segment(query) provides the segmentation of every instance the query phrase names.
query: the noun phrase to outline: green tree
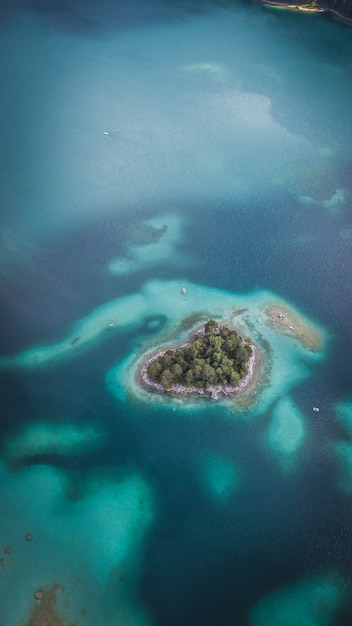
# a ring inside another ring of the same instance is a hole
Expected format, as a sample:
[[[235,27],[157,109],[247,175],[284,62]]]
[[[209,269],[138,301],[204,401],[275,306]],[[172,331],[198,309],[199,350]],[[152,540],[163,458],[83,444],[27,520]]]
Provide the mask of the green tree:
[[[193,368],[194,381],[195,380],[197,380],[198,381],[202,379],[202,366],[197,364],[195,364]]]
[[[214,320],[209,320],[205,325],[204,329],[206,334],[208,335],[211,334],[215,334],[218,330],[219,327],[218,326],[217,322]]]
[[[190,367],[184,375],[184,382],[186,386],[192,386],[193,382],[193,372],[191,368]]]
[[[227,338],[230,332],[231,332],[229,328],[225,326],[221,326],[220,329],[219,333],[222,338],[225,339]]]
[[[161,356],[150,363],[147,368],[148,375],[151,379],[161,383],[166,389],[177,383],[208,388],[210,384],[230,384],[236,386],[241,378],[247,374],[247,365],[252,349],[248,340],[243,341],[240,335],[225,326],[220,326],[213,320],[209,320],[205,325],[203,334],[199,332],[188,345],[174,350],[169,349]]]
[[[230,374],[229,381],[232,386],[237,386],[240,380],[240,375],[236,372],[233,369]]]
[[[152,380],[159,380],[160,375],[162,370],[162,366],[158,360],[154,360],[148,365],[147,369],[147,373],[148,377]]]
[[[183,374],[183,370],[179,363],[175,363],[172,367],[172,369],[171,370],[175,378],[175,379],[179,379],[182,375]]]
[[[211,383],[215,382],[215,372],[214,368],[210,365],[209,364],[205,364],[202,369],[202,379],[207,382]]]
[[[174,379],[173,373],[169,369],[165,369],[162,373],[160,378],[160,382],[163,387],[167,389],[168,389],[173,385]]]

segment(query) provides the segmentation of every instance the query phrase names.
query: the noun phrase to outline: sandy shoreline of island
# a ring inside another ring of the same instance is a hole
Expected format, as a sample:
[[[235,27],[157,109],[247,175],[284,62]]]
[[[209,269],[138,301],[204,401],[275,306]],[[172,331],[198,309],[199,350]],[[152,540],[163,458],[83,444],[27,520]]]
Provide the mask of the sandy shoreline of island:
[[[301,5],[293,2],[286,4],[285,0],[256,0],[260,3],[274,8],[281,9],[285,9],[304,12],[309,13],[330,13],[338,19],[348,24],[352,25],[352,19],[344,14],[336,8],[328,6],[320,6],[318,1],[315,5],[309,5],[309,3]]]
[[[258,348],[251,342],[252,354],[247,364],[248,371],[245,377],[241,380],[237,386],[223,385],[210,385],[207,389],[195,387],[187,387],[180,384],[174,385],[168,389],[164,388],[161,384],[153,381],[147,376],[147,369],[149,364],[164,354],[169,350],[176,350],[190,344],[195,335],[205,331],[202,327],[193,332],[189,340],[183,342],[176,345],[163,347],[158,349],[142,360],[137,369],[136,380],[147,391],[164,395],[177,396],[208,397],[216,402],[220,397],[231,398],[237,396],[250,388],[256,380],[260,361],[260,356]]]
[[[284,0],[280,1],[281,0],[258,0],[263,4],[264,4],[278,8],[286,9],[291,10],[297,10],[305,12],[314,13],[326,12],[328,10],[323,8],[316,5],[309,5],[311,6],[305,5],[296,4],[294,3],[286,4]]]

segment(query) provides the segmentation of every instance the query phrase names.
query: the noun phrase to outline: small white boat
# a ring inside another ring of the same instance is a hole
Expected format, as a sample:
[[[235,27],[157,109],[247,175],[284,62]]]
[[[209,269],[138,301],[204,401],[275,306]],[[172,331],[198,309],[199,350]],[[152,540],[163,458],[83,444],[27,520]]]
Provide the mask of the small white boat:
[[[321,410],[317,407],[313,407],[313,411],[318,412]]]
[[[187,290],[184,286],[182,289],[182,293],[186,294],[187,292]]]

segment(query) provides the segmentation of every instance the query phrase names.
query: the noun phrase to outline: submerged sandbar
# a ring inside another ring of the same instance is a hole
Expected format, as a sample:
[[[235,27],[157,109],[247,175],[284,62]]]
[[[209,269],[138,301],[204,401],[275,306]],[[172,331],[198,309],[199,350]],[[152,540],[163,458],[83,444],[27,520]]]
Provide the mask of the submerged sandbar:
[[[292,309],[277,303],[274,303],[266,307],[265,311],[268,318],[266,322],[278,331],[293,337],[300,341],[303,347],[312,351],[317,351],[322,347],[322,333],[300,314],[295,313]]]

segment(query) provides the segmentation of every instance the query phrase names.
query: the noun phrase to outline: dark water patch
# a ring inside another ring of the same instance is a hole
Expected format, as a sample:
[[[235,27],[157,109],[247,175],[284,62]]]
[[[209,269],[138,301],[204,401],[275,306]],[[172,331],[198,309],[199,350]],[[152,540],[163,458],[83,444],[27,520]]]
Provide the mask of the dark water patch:
[[[341,332],[341,334],[334,334],[328,344],[328,358],[320,364],[314,366],[314,378],[312,382],[309,381],[305,386],[306,390],[313,389],[311,396],[311,405],[320,407],[330,415],[334,413],[336,404],[346,400],[351,396],[351,384],[352,368],[349,356],[351,351],[351,333],[348,329],[347,332]]]
[[[250,70],[255,52],[254,39],[252,56],[242,60],[244,64],[248,63],[248,71],[243,83],[246,90],[255,93],[260,93],[267,96],[270,102],[273,118],[293,133],[312,140],[316,146],[322,139],[334,141],[340,134],[338,116],[342,119],[346,119],[345,98],[351,98],[351,85],[348,79],[351,70],[352,50],[350,43],[350,28],[336,22],[327,15],[302,15],[301,12],[271,10],[263,6],[262,23],[267,23],[268,28],[276,30],[277,38],[261,52],[258,62],[269,68],[276,68],[276,75],[268,73],[255,74]],[[300,50],[290,67],[283,68],[278,61],[278,50],[287,51],[288,48]],[[335,98],[326,98],[326,85],[327,81],[335,94]],[[323,100],[326,105],[318,110],[313,103]],[[280,85],[281,78],[287,82],[287,88],[282,89]],[[311,167],[312,163],[306,163],[307,170]],[[248,32],[244,43],[248,45]]]
[[[28,394],[23,379],[15,372],[10,372],[4,373],[0,376],[1,415],[1,436],[23,419],[23,415],[27,412],[28,402]]]
[[[333,22],[330,15],[326,14],[314,15],[302,15],[288,12],[282,19],[281,13],[278,17],[291,26],[290,30],[292,39],[301,45],[307,57],[307,61],[311,57],[316,58],[321,62],[338,63],[344,65],[350,62],[352,50],[348,43],[348,37],[349,27],[341,23]],[[315,22],[314,28],[311,23]]]
[[[47,364],[47,366],[32,370],[25,370],[17,369],[10,372],[3,372],[0,378],[0,383],[4,390],[2,397],[2,425],[7,430],[12,424],[27,423],[32,420],[45,419],[58,419],[70,416],[74,419],[85,419],[103,423],[116,412],[116,403],[106,391],[104,379],[107,371],[126,355],[131,337],[127,334],[122,341],[122,337],[109,335],[106,342],[72,359]]]
[[[50,26],[67,35],[80,36],[88,36],[96,34],[100,29],[101,24],[99,20],[88,17],[83,12],[76,8],[76,3],[53,0],[49,1],[41,0],[30,0],[26,8],[43,18],[46,25]]]
[[[72,455],[68,456],[63,454],[47,453],[40,454],[35,454],[26,457],[20,460],[13,461],[9,460],[8,465],[11,471],[16,471],[23,470],[32,466],[40,465],[46,465],[51,467],[65,470],[68,472],[80,472],[83,474],[94,468],[101,466],[101,457],[93,454],[86,457],[79,455]],[[67,489],[67,499],[72,500],[78,500],[79,498],[78,494],[69,488]]]
[[[245,616],[250,607],[265,595],[305,575],[313,569],[330,567],[333,562],[338,568],[349,561],[343,558],[346,545],[350,538],[343,526],[337,531],[335,516],[331,516],[326,500],[319,502],[319,498],[312,500],[309,493],[306,500],[290,489],[290,498],[295,500],[286,511],[287,517],[280,514],[282,496],[287,503],[287,494],[278,492],[277,472],[274,472],[270,492],[262,492],[259,499],[244,503],[240,498],[234,505],[235,511],[224,508],[218,516],[211,508],[197,506],[193,510],[193,493],[185,500],[179,499],[180,511],[186,509],[187,513],[176,514],[170,510],[170,521],[165,523],[168,529],[158,527],[147,558],[149,565],[145,567],[142,589],[147,603],[153,610],[157,623],[184,624],[246,624]],[[322,503],[330,516],[329,525],[325,516],[319,513]],[[274,492],[275,497],[267,497]],[[193,520],[190,508],[194,511]]]
[[[48,26],[67,35],[78,36],[95,36],[114,31],[119,31],[129,29],[144,28],[148,24],[154,24],[193,15],[192,7],[182,7],[182,3],[173,3],[166,5],[162,1],[146,2],[135,1],[127,3],[105,0],[99,3],[94,0],[85,3],[78,1],[67,0],[67,2],[38,0],[31,0],[26,7],[43,19]],[[196,15],[200,12],[195,10]]]
[[[143,321],[143,326],[138,333],[142,334],[152,334],[156,332],[160,332],[165,326],[167,322],[167,316],[162,314],[158,315],[149,316],[145,317]]]
[[[291,394],[302,413],[308,429],[309,435],[309,459],[306,460],[318,469],[320,460],[323,459],[323,463],[329,463],[331,451],[329,447],[331,442],[346,437],[346,434],[343,427],[336,417],[336,403],[342,400],[346,391],[345,385],[338,386],[339,371],[335,379],[330,376],[330,370],[329,361],[319,365],[315,365],[313,377],[309,378],[303,383],[294,389]],[[313,411],[313,407],[319,407],[319,412]]]
[[[4,354],[10,354],[37,343],[45,344],[57,341],[68,333],[74,321],[90,313],[93,309],[107,301],[139,289],[140,282],[133,276],[119,277],[111,276],[107,267],[110,260],[124,253],[134,226],[138,229],[141,223],[142,216],[131,211],[128,218],[123,216],[100,220],[86,227],[58,238],[40,250],[17,268],[8,271],[6,278],[1,282],[1,294],[0,323],[2,328],[1,345]]]
[[[155,243],[159,241],[163,234],[167,232],[167,225],[159,228],[154,227],[148,224],[143,221],[138,224],[131,229],[129,240],[132,245],[147,245]]]
[[[344,530],[346,515],[346,501],[334,496],[334,490],[329,488],[321,467],[314,473],[289,476],[282,474],[273,462],[264,459],[258,448],[256,427],[224,422],[219,419],[202,421],[202,435],[196,426],[191,438],[192,426],[186,427],[181,434],[179,425],[172,438],[172,454],[164,438],[162,456],[154,448],[153,462],[154,474],[159,490],[159,500],[163,505],[150,542],[144,566],[141,591],[158,624],[244,624],[247,611],[259,598],[305,575],[313,569],[347,562],[343,557],[345,542],[349,540],[349,533]],[[197,483],[197,465],[203,457],[206,438],[212,453],[233,454],[244,474],[244,491],[234,495],[230,502],[224,505],[215,505],[207,499]],[[340,526],[333,511],[344,511]],[[145,444],[145,450],[153,438],[152,433]],[[162,476],[157,476],[162,467]]]
[[[16,12],[20,6],[20,1],[13,0],[12,2],[8,2],[4,1],[0,2],[0,31],[3,31],[13,24],[15,18]]]
[[[347,310],[351,305],[350,284],[349,276],[352,270],[352,263],[349,245],[339,237],[340,223],[335,221],[319,207],[297,205],[288,195],[285,202],[269,205],[253,204],[245,211],[229,206],[217,211],[209,206],[209,212],[193,210],[191,232],[187,235],[194,243],[194,250],[203,262],[192,270],[192,279],[204,282],[204,265],[206,269],[207,284],[213,284],[226,289],[245,291],[258,287],[271,290],[286,298],[329,326],[338,323],[338,329],[348,331],[349,321]]]
[[[205,3],[200,0],[175,0],[171,2],[164,0],[134,0],[127,3],[110,0],[68,0],[64,1],[56,0],[28,0],[24,3],[19,2],[18,7],[32,12],[40,17],[48,27],[52,28],[66,35],[77,36],[95,36],[116,31],[144,28],[149,25],[153,25],[180,21],[210,14],[219,9],[224,10],[243,9],[259,15],[262,8],[254,3],[248,7],[248,3],[244,0],[210,0]]]

